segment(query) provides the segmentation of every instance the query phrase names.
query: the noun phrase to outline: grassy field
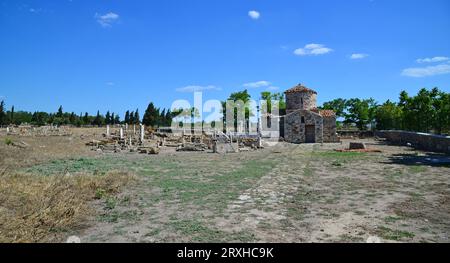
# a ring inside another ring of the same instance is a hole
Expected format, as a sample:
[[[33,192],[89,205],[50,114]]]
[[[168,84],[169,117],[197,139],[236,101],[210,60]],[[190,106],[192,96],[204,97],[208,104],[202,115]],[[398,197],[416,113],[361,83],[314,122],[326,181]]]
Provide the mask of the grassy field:
[[[43,145],[62,146],[71,138],[47,138],[38,142],[27,139],[31,149],[24,153],[31,160],[13,167],[13,163],[20,163],[21,150],[5,144],[0,145],[0,153],[8,154],[8,160],[3,160],[2,167],[7,167],[0,178],[0,210],[9,211],[0,217],[0,241],[15,242],[59,241],[70,235],[79,235],[83,242],[364,242],[369,236],[377,236],[385,242],[447,242],[450,231],[450,168],[446,165],[434,165],[417,162],[412,164],[404,161],[410,155],[424,161],[428,156],[405,148],[379,144],[373,141],[367,141],[383,153],[340,153],[333,150],[344,146],[339,144],[319,145],[298,145],[282,144],[259,151],[223,155],[207,153],[185,153],[165,152],[155,156],[124,153],[118,154],[97,154],[81,146],[84,139],[73,137],[71,153],[67,154],[63,151],[47,152],[39,157]],[[35,221],[48,217],[39,233],[29,232]],[[31,219],[24,211],[30,211],[36,216]],[[35,202],[44,204],[29,209]],[[401,160],[395,157],[401,154],[405,157]],[[33,189],[46,189],[46,191],[28,190]],[[10,138],[17,141],[24,138]]]

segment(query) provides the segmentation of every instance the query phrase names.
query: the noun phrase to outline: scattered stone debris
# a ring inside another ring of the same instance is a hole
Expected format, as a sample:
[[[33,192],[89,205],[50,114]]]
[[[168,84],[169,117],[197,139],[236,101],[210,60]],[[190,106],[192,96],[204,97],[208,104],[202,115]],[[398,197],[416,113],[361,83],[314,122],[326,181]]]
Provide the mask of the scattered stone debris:
[[[201,152],[207,150],[208,148],[209,147],[205,144],[199,143],[189,143],[191,144],[186,144],[183,146],[179,146],[181,147],[177,148],[177,151],[197,152]]]

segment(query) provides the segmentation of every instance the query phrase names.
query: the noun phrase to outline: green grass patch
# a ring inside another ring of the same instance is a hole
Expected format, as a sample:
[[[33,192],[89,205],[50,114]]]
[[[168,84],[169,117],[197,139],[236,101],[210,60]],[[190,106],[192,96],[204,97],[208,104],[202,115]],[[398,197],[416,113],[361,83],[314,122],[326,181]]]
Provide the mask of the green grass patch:
[[[385,227],[378,227],[378,235],[385,239],[390,240],[400,241],[406,239],[411,239],[415,237],[414,233],[408,232],[407,231],[395,230]]]
[[[184,236],[187,236],[191,238],[193,242],[205,243],[218,242],[228,242],[232,241],[243,242],[249,242],[254,241],[255,237],[251,234],[245,232],[233,233],[229,233],[208,227],[203,222],[193,219],[188,220],[173,220],[169,223],[170,227]]]
[[[334,159],[352,159],[359,158],[367,156],[367,154],[366,153],[356,152],[344,152],[330,151],[326,151],[324,152],[312,152],[313,156],[318,157]]]
[[[384,221],[387,223],[394,223],[398,221],[403,219],[402,217],[396,216],[388,216],[384,218]]]
[[[425,166],[421,165],[414,165],[409,167],[409,172],[415,174],[419,173],[423,173],[427,171],[429,169]]]
[[[8,138],[5,138],[4,141],[5,144],[8,145],[8,146],[13,144],[13,143],[12,139]]]

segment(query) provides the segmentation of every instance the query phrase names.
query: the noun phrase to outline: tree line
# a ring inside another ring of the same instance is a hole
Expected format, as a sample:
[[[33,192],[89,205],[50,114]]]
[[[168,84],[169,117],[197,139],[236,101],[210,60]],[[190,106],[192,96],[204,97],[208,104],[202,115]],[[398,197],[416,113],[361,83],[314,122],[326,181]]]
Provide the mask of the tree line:
[[[428,90],[424,88],[419,91],[417,95],[411,96],[405,91],[401,91],[398,103],[388,100],[382,104],[378,104],[373,98],[365,99],[354,98],[348,99],[339,98],[325,103],[319,109],[325,109],[334,110],[338,118],[338,128],[353,127],[363,130],[377,129],[382,130],[404,130],[422,132],[430,132],[438,134],[450,133],[450,94],[435,88]],[[175,110],[174,112],[156,107],[152,101],[148,106],[141,120],[139,110],[131,111],[126,111],[123,122],[118,114],[108,112],[103,116],[98,110],[96,116],[91,116],[87,113],[79,114],[63,112],[61,105],[56,113],[15,111],[13,105],[9,111],[5,111],[5,102],[0,101],[0,125],[28,123],[34,125],[45,125],[49,124],[82,126],[89,125],[99,126],[107,124],[142,124],[153,127],[170,127],[173,119],[183,113],[191,118],[191,123],[197,117],[198,113],[196,108]],[[284,94],[280,93],[261,92],[261,98],[269,108],[270,113],[272,100],[279,100],[278,108],[280,115],[284,115],[286,106]],[[251,97],[247,90],[232,93],[228,99],[234,101],[240,100],[246,103],[250,101]],[[247,121],[254,113],[247,107],[244,114]],[[222,102],[224,118],[224,127],[226,127],[226,102]],[[237,115],[236,109],[233,114]]]
[[[323,104],[322,109],[327,109],[334,110],[339,118],[344,120],[338,123],[345,126],[354,126],[361,130],[375,129],[380,130],[402,130],[441,134],[448,134],[450,131],[450,93],[445,92],[435,88],[428,90],[423,88],[415,96],[410,96],[406,91],[402,91],[399,96],[399,101],[395,102],[388,100],[380,105],[373,99],[360,99],[356,98],[348,99],[344,99],[340,98]]]
[[[166,126],[170,126],[173,118],[177,115],[169,110],[156,108],[153,103],[150,103],[142,119],[140,117],[138,108],[134,111],[126,111],[123,122],[118,114],[108,111],[104,116],[97,110],[97,114],[93,116],[88,114],[87,112],[78,114],[71,112],[64,112],[62,105],[58,108],[57,112],[53,113],[38,111],[33,112],[21,111],[16,112],[13,105],[10,110],[6,110],[6,106],[4,101],[0,101],[0,126],[27,124],[40,126],[49,125],[71,125],[79,127],[84,126],[97,126],[123,124],[127,124],[131,125],[136,124],[143,124],[154,127]]]

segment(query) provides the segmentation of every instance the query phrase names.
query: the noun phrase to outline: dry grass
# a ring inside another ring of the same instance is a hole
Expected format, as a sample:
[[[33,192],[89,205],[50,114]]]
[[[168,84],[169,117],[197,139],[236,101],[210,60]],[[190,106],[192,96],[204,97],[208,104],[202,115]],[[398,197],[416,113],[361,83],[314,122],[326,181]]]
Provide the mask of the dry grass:
[[[25,174],[8,174],[0,172],[0,242],[18,242],[22,243],[35,242],[58,242],[63,240],[67,233],[83,226],[83,222],[93,211],[90,206],[90,201],[105,195],[113,195],[118,193],[122,187],[133,181],[133,176],[127,173],[119,172],[113,172],[103,176],[82,174],[58,176],[40,176]]]

